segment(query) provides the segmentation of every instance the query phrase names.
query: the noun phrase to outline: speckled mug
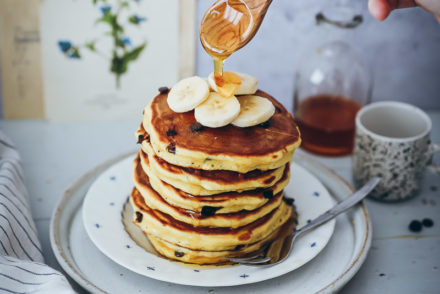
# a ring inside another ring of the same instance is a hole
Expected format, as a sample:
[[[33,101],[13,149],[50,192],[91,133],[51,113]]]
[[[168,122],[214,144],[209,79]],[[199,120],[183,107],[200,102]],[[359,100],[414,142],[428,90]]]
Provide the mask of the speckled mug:
[[[435,173],[440,173],[440,168],[432,164],[432,157],[434,153],[440,151],[440,145],[431,143],[429,136],[433,124],[427,114],[417,107],[406,103],[386,101],[374,103],[363,107],[356,116],[356,132],[353,159],[353,177],[357,186],[361,186],[374,176],[381,177],[381,182],[368,197],[382,201],[389,202],[405,200],[416,195],[420,187],[421,180],[424,172],[427,167]]]

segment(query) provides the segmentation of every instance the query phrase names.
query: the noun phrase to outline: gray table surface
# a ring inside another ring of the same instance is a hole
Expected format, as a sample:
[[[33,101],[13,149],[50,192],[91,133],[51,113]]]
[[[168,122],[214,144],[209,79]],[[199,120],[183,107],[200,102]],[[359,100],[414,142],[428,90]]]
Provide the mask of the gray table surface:
[[[51,123],[33,120],[0,121],[0,128],[13,140],[21,155],[26,177],[26,182],[29,192],[33,216],[37,226],[46,261],[52,267],[61,270],[51,249],[49,238],[49,225],[51,216],[56,204],[66,189],[82,175],[97,165],[120,154],[136,150],[134,134],[140,120],[139,116],[139,120],[127,122],[93,123]],[[339,293],[355,293],[359,294],[384,293],[440,293],[440,176],[426,172],[422,190],[417,197],[402,203],[388,204],[365,200],[373,223],[373,243],[365,264],[350,282]],[[327,158],[307,154],[333,169],[351,184],[351,157]],[[430,217],[434,222],[433,228],[426,228],[420,233],[411,233],[408,229],[408,225],[412,219],[421,219]],[[431,137],[434,142],[440,142],[440,111],[429,111],[433,124]],[[72,282],[79,293],[87,293],[78,286]],[[271,293],[278,293],[275,287]],[[227,293],[227,289],[222,289],[222,293]]]

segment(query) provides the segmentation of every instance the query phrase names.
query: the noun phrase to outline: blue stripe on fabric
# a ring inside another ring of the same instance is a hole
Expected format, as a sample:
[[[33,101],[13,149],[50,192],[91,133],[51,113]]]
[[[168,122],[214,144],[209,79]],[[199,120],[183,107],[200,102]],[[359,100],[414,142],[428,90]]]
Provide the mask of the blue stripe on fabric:
[[[28,238],[29,240],[36,249],[42,254],[43,254],[41,249],[40,248],[34,241],[31,237],[28,232],[14,214],[10,211],[8,207],[3,204],[5,203],[0,203],[3,207],[4,206],[13,217],[17,223],[21,228]],[[37,238],[36,234],[34,237]],[[9,223],[9,220],[8,221]]]
[[[14,186],[14,188],[18,191],[20,190],[18,186],[16,185],[19,184],[18,181],[8,176],[4,175],[0,175],[0,178],[4,178],[9,180]],[[21,186],[23,185],[22,183]],[[1,170],[1,166],[0,168]]]
[[[27,269],[21,267],[17,265],[11,264],[7,264],[3,263],[3,265],[5,265],[17,268],[26,272],[30,274],[36,275],[39,276],[48,276],[55,275],[62,276],[61,274],[56,272],[48,273],[39,273],[31,271]]]
[[[1,139],[0,140],[0,144],[1,144],[14,150],[17,150],[15,146]]]
[[[21,209],[10,199],[6,196],[0,192],[0,196],[2,196],[6,199],[11,203],[14,205],[14,206],[20,213],[25,219],[27,223],[33,232],[36,234],[36,231],[32,224],[31,226],[31,221],[29,220],[27,215],[23,213]],[[5,204],[4,203],[0,203],[1,205],[5,206]]]
[[[12,226],[7,217],[0,213],[0,216],[4,218],[7,222],[9,225],[11,229],[11,231],[21,248],[22,250],[28,258],[32,261],[34,261],[34,260],[28,253],[24,248],[20,241],[16,235],[14,230]],[[15,251],[13,247],[11,242],[11,244],[12,248],[15,253]],[[0,227],[2,228],[1,225]],[[18,255],[17,256],[18,258]]]
[[[17,258],[19,257],[19,256],[15,250],[14,245],[13,247],[12,242],[9,236],[3,227],[3,226],[0,225],[0,229],[4,232],[4,234],[8,240],[9,241],[10,247]],[[2,245],[4,245],[3,242]],[[8,255],[10,255],[9,252]]]
[[[16,186],[16,181],[10,177],[9,177],[5,175],[0,175],[0,178],[4,178],[7,179]],[[1,166],[0,168],[1,170]]]
[[[0,244],[4,251],[6,255],[10,255],[8,251],[6,249],[2,241],[0,239]]]
[[[0,287],[0,290],[10,293],[17,294],[26,294],[28,293],[22,292],[18,292],[4,288]]]
[[[7,158],[0,157],[0,160],[2,163],[1,167],[3,168],[3,164],[8,163],[9,163],[12,165],[12,171],[14,171],[21,180],[23,182],[24,182],[24,178],[22,174],[21,173],[20,166],[14,164],[18,164],[18,161],[16,160],[11,159]],[[4,168],[10,171],[11,171],[11,169],[7,168]]]
[[[37,283],[25,282],[10,276],[2,273],[0,273],[0,277],[1,276],[5,277],[9,279],[25,285],[41,285],[45,283]]]
[[[20,201],[20,203],[24,206],[29,209],[29,205],[22,199],[13,191],[10,188],[10,187],[3,183],[0,183],[0,186],[5,187],[12,195],[13,196]]]

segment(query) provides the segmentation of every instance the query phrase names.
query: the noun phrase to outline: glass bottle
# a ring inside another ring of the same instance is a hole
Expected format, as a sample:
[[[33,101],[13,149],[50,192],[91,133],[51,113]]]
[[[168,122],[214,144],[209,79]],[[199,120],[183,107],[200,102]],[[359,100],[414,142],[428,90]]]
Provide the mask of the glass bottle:
[[[311,152],[331,156],[351,154],[353,149],[355,125],[354,121],[357,112],[361,107],[369,102],[371,94],[371,73],[349,44],[343,40],[349,40],[355,28],[362,23],[362,16],[356,14],[348,6],[339,6],[330,8],[316,15],[317,29],[314,39],[319,40],[308,52],[299,63],[295,77],[294,102],[294,116],[300,128],[302,139],[301,147]]]

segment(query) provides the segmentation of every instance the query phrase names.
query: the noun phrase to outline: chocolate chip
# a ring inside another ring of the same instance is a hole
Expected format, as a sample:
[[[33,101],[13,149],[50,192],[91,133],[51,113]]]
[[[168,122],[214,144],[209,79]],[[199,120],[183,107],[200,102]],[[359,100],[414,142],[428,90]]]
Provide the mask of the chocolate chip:
[[[141,142],[144,141],[144,136],[143,135],[139,135],[138,138],[137,144],[143,143]]]
[[[242,244],[239,245],[237,245],[234,250],[238,251],[239,250],[240,250],[246,246]]]
[[[177,131],[174,129],[169,129],[168,131],[167,129],[166,135],[169,137],[173,137],[177,135]]]
[[[141,212],[137,211],[136,212],[136,220],[138,223],[142,222],[143,216]]]
[[[423,227],[424,226],[428,228],[432,227],[434,223],[432,220],[433,219],[427,218],[426,218],[422,220]]]
[[[205,128],[199,123],[194,123],[190,125],[190,130],[191,132],[196,133],[200,132]]]
[[[161,93],[159,94],[166,94],[168,93],[170,89],[167,87],[161,87],[157,90]]]
[[[413,220],[409,225],[409,230],[413,232],[420,232],[422,229],[422,224],[421,222],[417,220]]]
[[[284,201],[285,201],[287,205],[292,206],[293,206],[294,199],[292,198],[288,198],[284,197]]]
[[[204,217],[206,217],[213,216],[217,210],[221,209],[221,207],[215,207],[207,206],[203,206],[201,211],[201,215]]]
[[[174,143],[170,143],[167,147],[167,151],[170,153],[175,154],[176,152],[176,148]]]
[[[270,123],[269,120],[265,122],[259,124],[260,127],[265,128],[269,128],[270,127]]]
[[[273,192],[273,190],[265,190],[263,193],[264,198],[268,199],[272,199],[274,195]]]
[[[184,255],[184,253],[183,252],[175,251],[175,253],[174,253],[176,257],[183,257]]]

